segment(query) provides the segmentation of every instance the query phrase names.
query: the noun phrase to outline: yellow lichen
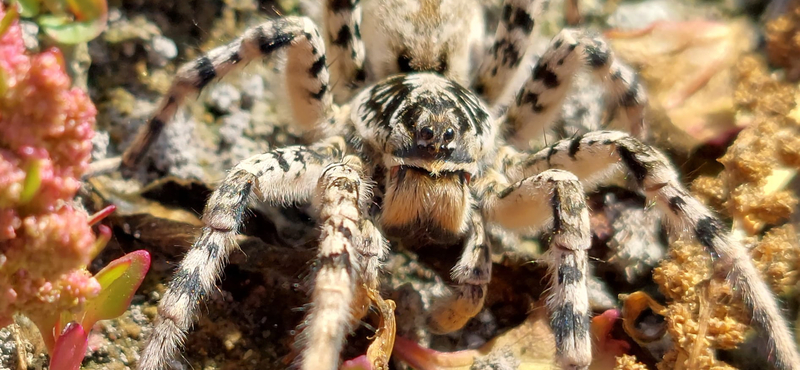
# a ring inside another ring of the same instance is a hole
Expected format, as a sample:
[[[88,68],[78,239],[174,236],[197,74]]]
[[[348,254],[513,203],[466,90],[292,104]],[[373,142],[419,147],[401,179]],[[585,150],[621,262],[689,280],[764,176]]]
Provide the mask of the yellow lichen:
[[[786,225],[781,227],[773,229],[766,233],[761,241],[751,252],[755,265],[762,273],[762,275],[773,291],[780,293],[785,292],[795,286],[798,282],[798,269],[800,269],[800,243],[797,239],[797,232],[792,225]]]
[[[771,62],[787,69],[787,73],[790,79],[797,79],[800,75],[800,63],[797,62],[800,58],[800,1],[789,1],[781,13],[781,15],[767,23],[765,32],[766,44],[766,50]]]
[[[736,65],[737,86],[734,96],[738,108],[737,119],[749,123],[719,161],[725,168],[718,176],[700,177],[693,182],[692,189],[701,200],[733,219],[734,232],[745,244],[756,245],[750,252],[754,262],[773,291],[781,293],[794,289],[800,279],[797,272],[800,262],[800,246],[793,225],[778,226],[762,236],[762,231],[768,226],[781,225],[793,215],[799,202],[793,192],[784,189],[800,167],[800,113],[796,106],[799,95],[795,86],[778,80],[771,75],[762,59],[748,55]],[[750,321],[747,311],[725,280],[725,274],[713,270],[712,257],[698,244],[679,240],[671,244],[670,257],[654,270],[653,277],[668,301],[664,314],[667,320],[667,329],[675,344],[658,365],[658,369],[733,369],[715,358],[715,350],[736,348],[743,340]]]
[[[734,227],[748,235],[756,235],[768,225],[778,225],[790,217],[799,202],[792,192],[783,189],[788,181],[794,175],[794,171],[786,171],[787,166],[800,168],[800,126],[791,113],[796,106],[797,90],[790,84],[777,80],[768,73],[764,61],[754,56],[747,56],[736,66],[737,86],[734,95],[739,109],[738,119],[750,121],[750,125],[742,131],[723,157],[718,160],[726,169],[717,177],[699,177],[693,184],[693,189],[712,206],[722,210],[734,219]]]
[[[738,298],[733,296],[731,288],[724,280],[724,276],[714,273],[710,256],[699,244],[682,241],[677,241],[671,246],[670,257],[654,270],[653,277],[670,303],[666,308],[667,329],[677,345],[659,364],[659,369],[690,368],[706,369],[727,366],[715,359],[713,350],[734,348],[743,341],[748,321],[746,311]],[[726,304],[716,304],[722,301]]]
[[[636,357],[629,355],[623,355],[616,358],[616,362],[614,370],[648,370],[647,366],[636,361]]]

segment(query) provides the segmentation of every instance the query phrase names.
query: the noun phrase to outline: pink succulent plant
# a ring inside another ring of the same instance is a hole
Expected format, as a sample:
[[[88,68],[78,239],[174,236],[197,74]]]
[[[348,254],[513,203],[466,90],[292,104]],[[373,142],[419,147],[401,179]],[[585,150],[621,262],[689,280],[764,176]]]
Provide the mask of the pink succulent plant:
[[[0,326],[8,325],[14,312],[22,312],[34,318],[52,310],[65,310],[82,304],[86,298],[99,294],[100,286],[95,279],[81,268],[89,264],[96,249],[96,238],[87,220],[87,215],[70,204],[79,186],[79,178],[86,170],[90,159],[91,141],[97,111],[86,93],[71,86],[71,82],[65,71],[62,54],[55,48],[36,55],[26,54],[15,12],[7,12],[0,3],[0,23],[3,27],[0,37],[0,298]]]
[[[72,201],[80,185],[80,178],[88,166],[97,111],[85,91],[71,87],[71,80],[65,71],[63,57],[59,49],[53,48],[36,55],[28,55],[23,44],[16,7],[6,10],[0,1],[0,328],[10,324],[15,313],[22,313],[36,323],[51,354],[52,369],[78,370],[87,346],[88,333],[97,321],[117,317],[125,311],[149,268],[151,256],[145,251],[136,251],[112,262],[93,277],[86,268],[110,239],[111,229],[101,225],[96,236],[91,226],[114,210],[112,205],[91,218],[83,211],[74,207]]]

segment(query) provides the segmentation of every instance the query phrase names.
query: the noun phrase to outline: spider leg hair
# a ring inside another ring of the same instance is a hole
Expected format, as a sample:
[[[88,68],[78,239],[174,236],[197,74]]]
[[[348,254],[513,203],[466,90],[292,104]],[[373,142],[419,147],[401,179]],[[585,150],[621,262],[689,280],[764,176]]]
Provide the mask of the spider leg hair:
[[[538,229],[545,225],[551,225],[550,247],[545,258],[549,267],[550,285],[546,304],[550,319],[550,326],[555,336],[557,361],[563,369],[587,369],[592,359],[590,328],[590,310],[587,287],[588,259],[587,251],[591,246],[591,234],[589,228],[589,215],[584,196],[585,192],[578,178],[567,171],[551,169],[512,183],[499,172],[491,170],[475,185],[482,194],[484,214],[487,222],[496,223],[508,229],[524,231]]]
[[[715,262],[728,270],[728,280],[742,295],[743,300],[752,313],[753,322],[771,338],[769,345],[777,367],[781,369],[800,369],[800,355],[788,325],[782,316],[775,297],[760,276],[744,246],[727,232],[723,223],[682,185],[678,173],[663,154],[626,133],[609,131],[599,131],[560,141],[536,154],[523,154],[515,160],[509,160],[506,171],[516,177],[525,177],[553,168],[563,169],[573,173],[583,180],[590,181],[595,177],[620,164],[635,181],[650,203],[654,204],[667,216],[673,233],[685,233],[694,238],[716,257]]]
[[[427,319],[427,325],[433,333],[448,333],[460,329],[483,308],[485,297],[490,280],[492,263],[490,248],[484,230],[482,217],[478,209],[473,209],[471,216],[469,234],[459,261],[452,270],[452,279],[457,284],[442,297],[436,297]]]
[[[353,91],[362,86],[366,78],[364,66],[365,54],[365,49],[360,32],[362,11],[358,0],[326,0],[325,5],[325,39],[327,43],[333,92],[335,99],[338,103],[343,103],[351,98]]]
[[[525,65],[528,58],[528,49],[536,32],[536,19],[540,19],[550,0],[504,0],[502,12],[495,36],[495,40],[479,69],[475,89],[491,104],[498,100],[507,90],[521,63]]]
[[[314,278],[310,308],[298,339],[301,346],[300,369],[336,370],[339,365],[341,352],[346,336],[365,313],[370,304],[365,289],[377,289],[377,276],[380,266],[369,262],[371,250],[378,259],[388,244],[382,238],[374,239],[374,228],[364,227],[363,206],[371,196],[370,184],[362,179],[360,159],[349,157],[344,162],[328,165],[319,180],[314,198],[321,230],[318,258],[319,267]],[[374,269],[375,281],[363,280],[365,269]]]
[[[280,204],[306,201],[311,197],[316,182],[326,165],[340,158],[344,145],[343,138],[333,138],[312,147],[294,146],[255,156],[243,161],[233,168],[211,196],[204,211],[203,220],[206,226],[202,229],[202,233],[181,262],[174,277],[158,306],[158,314],[152,331],[138,363],[138,370],[155,370],[164,368],[166,363],[176,354],[197,315],[199,305],[212,291],[230,253],[238,247],[234,238],[243,220],[250,199],[254,193],[264,201]]]
[[[324,42],[315,25],[310,19],[303,17],[285,17],[272,20],[247,30],[243,36],[226,45],[214,49],[202,56],[182,66],[178,71],[168,91],[164,96],[154,114],[146,124],[141,127],[133,142],[123,153],[121,168],[133,169],[144,157],[148,149],[157,139],[163,129],[186,98],[199,92],[211,82],[258,58],[270,57],[278,50],[287,49],[287,60],[285,74],[287,89],[296,123],[312,135],[317,124],[327,117],[332,103]]]
[[[647,101],[646,93],[635,72],[615,59],[608,45],[599,38],[586,35],[579,30],[565,29],[555,36],[542,56],[531,70],[530,77],[517,94],[508,108],[505,131],[510,143],[521,149],[528,149],[531,140],[541,136],[542,132],[554,121],[571,86],[576,72],[585,66],[589,66],[596,78],[604,84],[606,90],[625,111],[630,125],[630,132],[636,137],[641,138],[646,134],[643,114]]]

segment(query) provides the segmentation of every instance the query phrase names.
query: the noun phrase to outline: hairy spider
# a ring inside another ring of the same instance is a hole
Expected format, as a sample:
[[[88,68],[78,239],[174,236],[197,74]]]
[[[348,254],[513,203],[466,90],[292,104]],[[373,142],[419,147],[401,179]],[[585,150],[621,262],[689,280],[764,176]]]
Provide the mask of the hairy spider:
[[[615,169],[626,170],[650,202],[660,208],[672,224],[671,232],[695,237],[727,272],[752,312],[753,321],[768,333],[777,366],[784,369],[800,369],[800,360],[792,337],[772,294],[759,276],[743,246],[728,235],[720,221],[684,188],[675,169],[660,151],[641,142],[645,94],[632,71],[615,60],[605,42],[570,28],[559,33],[532,69],[523,68],[536,19],[547,4],[542,0],[505,0],[493,44],[483,58],[483,13],[475,0],[327,0],[322,33],[308,17],[280,17],[248,30],[243,36],[182,67],[159,108],[123,157],[123,167],[134,167],[185,98],[244,63],[285,50],[287,87],[296,124],[305,130],[308,145],[281,148],[246,159],[235,166],[207,201],[202,234],[182,261],[159,306],[156,323],[138,365],[141,370],[160,369],[175,355],[197,312],[199,302],[210,293],[230,252],[238,248],[234,240],[251,197],[274,204],[311,202],[319,227],[318,264],[310,304],[301,334],[302,352],[297,361],[301,369],[337,369],[345,338],[369,307],[368,290],[377,291],[382,262],[389,252],[390,241],[419,248],[431,245],[458,245],[464,250],[451,275],[456,286],[432,305],[425,322],[433,333],[446,333],[459,329],[482,308],[491,274],[489,226],[512,234],[546,228],[551,232],[546,260],[550,274],[547,308],[557,347],[557,360],[563,368],[586,369],[591,361],[587,288],[587,250],[590,246],[589,215],[582,186]],[[554,144],[535,153],[526,144],[554,120],[576,71],[587,66],[623,109],[633,135],[610,131],[589,132]]]

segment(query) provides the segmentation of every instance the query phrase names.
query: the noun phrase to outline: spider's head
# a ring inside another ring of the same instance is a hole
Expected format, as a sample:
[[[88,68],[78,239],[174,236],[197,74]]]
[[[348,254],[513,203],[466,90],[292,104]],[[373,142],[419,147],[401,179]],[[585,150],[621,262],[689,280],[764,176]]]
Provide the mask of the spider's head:
[[[434,177],[444,173],[461,172],[472,174],[478,173],[481,161],[494,149],[496,129],[493,119],[482,101],[470,91],[456,83],[432,73],[416,73],[414,74],[393,76],[363,91],[353,102],[352,118],[363,141],[371,147],[372,151],[381,155],[384,166],[390,169],[400,166],[411,167],[425,171]]]
[[[364,3],[363,14],[367,15],[362,21],[362,34],[367,54],[367,67],[376,78],[382,78],[399,73],[422,72],[435,72],[463,84],[468,83],[471,60],[475,58],[474,52],[480,49],[479,44],[482,40],[483,20],[480,7],[470,1],[460,0],[378,0]]]
[[[490,157],[495,146],[496,126],[486,107],[473,93],[459,85],[436,74],[419,73],[393,76],[365,90],[354,99],[351,117],[367,152],[373,154],[389,172],[386,178],[382,225],[388,236],[419,241],[424,236],[428,242],[447,243],[455,240],[466,230],[471,196],[469,186],[471,176],[478,173],[482,164]]]

